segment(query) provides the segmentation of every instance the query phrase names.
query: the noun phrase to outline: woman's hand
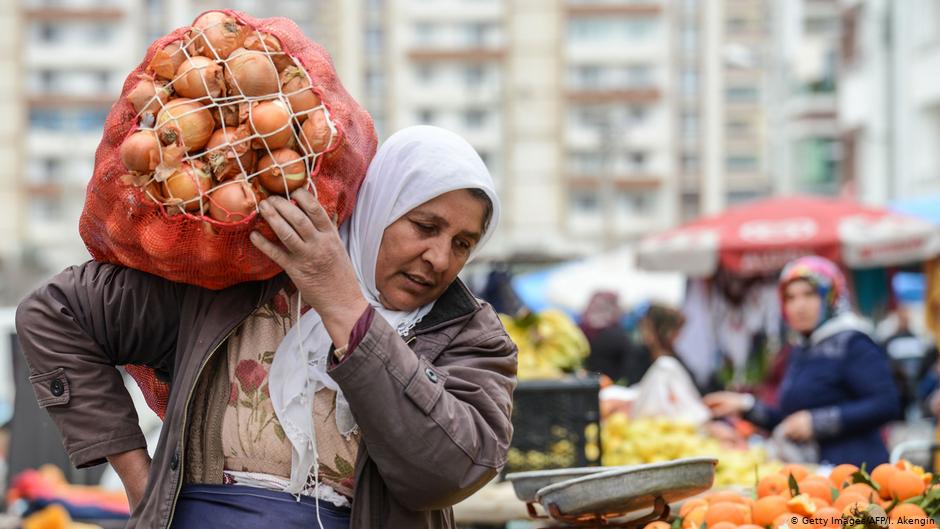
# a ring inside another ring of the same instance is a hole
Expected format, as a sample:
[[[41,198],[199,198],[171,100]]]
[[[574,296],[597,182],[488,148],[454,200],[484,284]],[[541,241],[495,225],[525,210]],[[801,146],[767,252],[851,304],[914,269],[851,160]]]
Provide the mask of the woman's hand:
[[[252,243],[267,256],[284,269],[297,287],[302,297],[321,317],[336,347],[345,346],[356,322],[369,305],[362,293],[349,257],[336,228],[321,205],[309,191],[302,189],[292,194],[296,205],[280,196],[273,196],[260,202],[260,212],[279,239],[281,244],[272,243],[257,232],[252,232],[250,236]]]
[[[131,510],[137,506],[144,495],[148,479],[151,462],[148,452],[144,449],[136,449],[107,457],[108,460],[120,478],[127,494]]]
[[[719,391],[704,396],[703,401],[705,405],[709,407],[712,413],[713,417],[719,418],[731,415],[738,415],[749,410],[753,403],[753,397],[747,394],[725,391]]]
[[[783,435],[789,439],[796,442],[807,442],[813,438],[813,431],[812,416],[809,411],[803,410],[794,413],[785,418],[781,423],[779,427]]]

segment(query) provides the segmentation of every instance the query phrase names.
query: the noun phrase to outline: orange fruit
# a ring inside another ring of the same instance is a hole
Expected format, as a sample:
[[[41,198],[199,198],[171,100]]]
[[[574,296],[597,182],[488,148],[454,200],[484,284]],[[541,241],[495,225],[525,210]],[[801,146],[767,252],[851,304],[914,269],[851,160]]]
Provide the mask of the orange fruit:
[[[873,497],[879,497],[878,493],[869,485],[861,483],[857,483],[848,486],[842,490],[840,496],[847,493],[856,493],[862,496],[866,501],[870,501]]]
[[[738,526],[737,525],[737,529],[765,529],[764,527],[759,525],[753,524],[743,524]]]
[[[647,524],[643,529],[668,529],[672,526],[668,523],[663,521],[655,521]]]
[[[817,510],[816,504],[812,501],[812,497],[806,494],[801,494],[788,500],[787,506],[790,511],[799,515],[806,516],[812,516]]]
[[[691,511],[696,507],[707,506],[708,504],[706,500],[702,498],[693,498],[684,502],[681,506],[679,512],[679,517],[683,518]]]
[[[833,501],[832,494],[833,486],[829,480],[820,476],[810,476],[797,483],[801,494],[807,494],[815,498],[821,499],[828,503]]]
[[[890,511],[889,516],[892,521],[901,518],[908,518],[926,516],[925,511],[917,505],[905,503],[901,503],[896,506]]]
[[[709,508],[706,504],[692,508],[683,518],[682,525],[682,529],[700,529],[701,525],[705,522],[705,517]]]
[[[781,474],[770,474],[758,480],[757,491],[758,498],[775,495],[789,496],[788,480],[786,476]]]
[[[831,506],[831,503],[826,501],[823,499],[811,496],[811,501],[815,504],[817,511],[822,508],[829,507]]]
[[[833,507],[841,512],[848,504],[860,501],[867,501],[866,497],[857,492],[844,492],[833,502],[832,507]]]
[[[756,501],[752,511],[752,518],[754,523],[761,526],[766,526],[774,523],[774,520],[781,514],[788,513],[787,500],[784,496],[778,495],[773,495],[760,498]]]
[[[707,501],[711,504],[722,502],[728,502],[737,503],[749,506],[749,498],[744,497],[738,493],[730,491],[717,491],[707,495]]]
[[[921,477],[913,471],[909,470],[898,470],[890,479],[888,488],[891,494],[891,497],[895,497],[901,501],[923,494],[926,485]]]
[[[842,511],[843,516],[853,518],[858,518],[860,513],[862,512],[870,505],[869,502],[863,501],[858,501],[848,504]]]
[[[814,522],[814,527],[821,528],[825,528],[842,529],[842,515],[840,511],[832,507],[823,507],[816,512],[813,516]]]
[[[900,469],[888,463],[883,463],[874,468],[870,474],[872,479],[879,487],[879,494],[882,499],[891,499],[892,495],[891,496],[890,483],[891,479]]]
[[[722,521],[712,525],[710,529],[736,529],[739,527],[732,522]]]
[[[751,523],[751,513],[749,508],[739,503],[729,502],[717,502],[711,504],[708,508],[705,518],[706,525],[710,528],[719,522],[730,522],[736,525]]]
[[[851,479],[851,475],[859,470],[859,468],[851,464],[842,464],[835,467],[831,472],[829,477],[830,483],[838,489],[840,489],[847,485],[845,483]]]
[[[810,475],[810,471],[806,468],[801,465],[797,464],[788,464],[783,467],[779,472],[785,477],[791,474],[797,482],[798,482]]]

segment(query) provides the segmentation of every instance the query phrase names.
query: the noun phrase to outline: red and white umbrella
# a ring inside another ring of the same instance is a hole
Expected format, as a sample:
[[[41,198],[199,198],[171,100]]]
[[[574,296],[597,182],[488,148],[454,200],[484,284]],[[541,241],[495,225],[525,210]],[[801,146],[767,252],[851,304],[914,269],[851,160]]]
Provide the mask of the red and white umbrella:
[[[669,231],[648,237],[639,244],[638,265],[646,270],[679,271],[691,276],[711,276],[721,267],[739,275],[755,275],[777,272],[791,259],[810,254],[820,255],[851,268],[866,268],[914,263],[940,255],[940,230],[930,223],[883,209],[864,206],[852,201],[809,197],[790,197],[764,200],[733,208],[719,215],[703,218]]]

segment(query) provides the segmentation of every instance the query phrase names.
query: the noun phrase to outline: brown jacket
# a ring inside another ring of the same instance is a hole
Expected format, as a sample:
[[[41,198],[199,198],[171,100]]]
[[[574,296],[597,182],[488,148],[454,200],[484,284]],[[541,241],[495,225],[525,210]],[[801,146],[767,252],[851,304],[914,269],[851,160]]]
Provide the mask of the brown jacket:
[[[183,475],[219,481],[209,451],[185,445],[201,438],[212,446],[210,404],[198,401],[210,392],[195,389],[209,383],[224,354],[213,355],[242,321],[277,292],[287,276],[282,275],[269,281],[245,283],[217,292],[167,281],[132,269],[90,262],[67,269],[26,298],[17,309],[16,324],[39,404],[48,411],[58,427],[73,464],[81,468],[101,463],[110,455],[146,446],[131,400],[114,365],[145,364],[167,374],[172,381],[165,422],[152,465],[145,498],[134,511],[128,528],[169,528]],[[504,464],[511,436],[511,394],[515,385],[516,349],[491,307],[475,299],[458,279],[407,339],[403,339],[381,318],[377,316],[359,346],[330,373],[345,393],[362,432],[363,443],[356,464],[356,486],[351,518],[353,529],[453,528],[452,506],[486,484]]]

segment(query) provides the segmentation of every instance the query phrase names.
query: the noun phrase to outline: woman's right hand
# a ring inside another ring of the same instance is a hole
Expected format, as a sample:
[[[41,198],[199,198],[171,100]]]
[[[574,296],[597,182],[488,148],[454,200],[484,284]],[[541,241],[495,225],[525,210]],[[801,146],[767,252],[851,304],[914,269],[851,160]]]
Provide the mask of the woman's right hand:
[[[110,456],[108,460],[122,481],[127,494],[131,510],[135,509],[143,497],[148,479],[151,463],[150,457],[146,449],[137,449]]]
[[[714,417],[718,418],[733,415],[738,415],[748,411],[753,404],[753,397],[747,394],[725,391],[719,391],[704,396],[703,401],[705,405],[709,407]]]

